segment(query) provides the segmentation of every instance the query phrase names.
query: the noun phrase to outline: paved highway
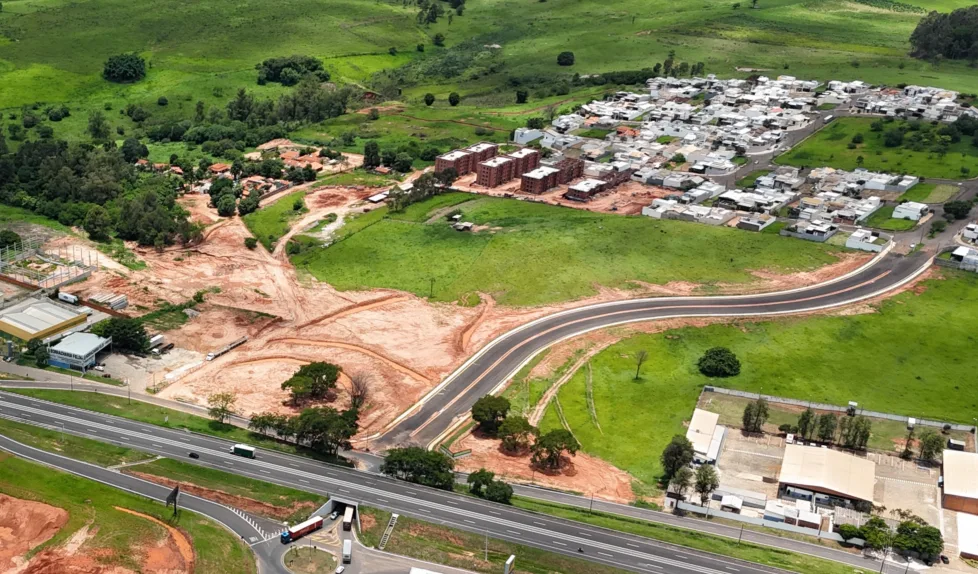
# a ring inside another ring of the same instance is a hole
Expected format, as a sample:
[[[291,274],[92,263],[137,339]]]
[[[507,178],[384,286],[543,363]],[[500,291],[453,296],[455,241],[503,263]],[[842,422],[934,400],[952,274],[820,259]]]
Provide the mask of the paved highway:
[[[683,317],[752,317],[800,313],[840,306],[873,297],[894,289],[926,270],[933,254],[919,252],[908,256],[889,254],[881,256],[857,272],[837,280],[798,290],[746,296],[714,297],[669,297],[631,300],[587,306],[548,316],[518,328],[494,340],[446,379],[420,402],[396,420],[384,433],[374,437],[373,449],[381,451],[389,447],[409,444],[432,446],[456,425],[463,421],[477,399],[494,391],[509,379],[536,354],[555,343],[588,331],[624,323]]]
[[[115,471],[28,446],[0,435],[0,450],[6,451],[25,459],[30,460],[161,502],[165,501],[172,489]],[[277,533],[269,540],[269,533],[262,531],[241,513],[223,505],[181,492],[179,499],[180,509],[193,511],[213,519],[243,539],[255,552],[261,574],[291,574],[282,564]]]
[[[262,480],[365,504],[427,521],[551,551],[637,572],[689,574],[771,574],[783,571],[566,520],[546,516],[443,491],[435,490],[349,469],[327,465],[310,459],[261,450],[254,461],[228,454],[229,442],[184,431],[173,430],[65,406],[10,393],[0,393],[0,416],[34,424],[63,429],[67,433],[86,437]],[[165,497],[168,489],[56,455],[44,453],[59,466],[75,472],[81,467],[110,483],[111,477],[132,482],[132,489],[157,499]],[[204,512],[227,524],[237,516],[226,509],[224,518],[216,508]],[[19,455],[26,448],[6,439],[0,439],[0,446]],[[188,459],[189,451],[200,453],[199,460]]]

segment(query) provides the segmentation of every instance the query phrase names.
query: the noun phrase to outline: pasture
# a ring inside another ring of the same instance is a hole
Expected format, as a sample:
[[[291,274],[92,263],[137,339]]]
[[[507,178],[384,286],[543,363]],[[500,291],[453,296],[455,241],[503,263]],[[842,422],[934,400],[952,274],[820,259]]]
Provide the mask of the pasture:
[[[279,198],[270,205],[262,207],[256,211],[244,216],[243,221],[252,234],[267,250],[271,251],[279,239],[289,231],[292,221],[306,209],[302,202],[305,192],[299,191]],[[295,206],[297,202],[303,205],[296,211]]]
[[[635,287],[634,281],[663,284],[673,281],[686,281],[713,287],[720,283],[742,284],[755,280],[749,270],[772,269],[786,272],[818,268],[836,260],[837,248],[780,237],[678,222],[599,213],[535,203],[456,193],[439,196],[409,207],[404,213],[387,213],[385,207],[355,219],[339,231],[340,240],[326,248],[312,247],[291,259],[296,267],[339,289],[394,288],[443,301],[457,301],[474,292],[489,293],[504,305],[533,305],[572,300],[596,294],[597,286],[626,289]],[[457,232],[441,216],[452,205],[478,227],[475,232]]]
[[[906,173],[928,178],[960,179],[974,176],[971,172],[978,163],[978,147],[973,146],[970,138],[966,137],[955,143],[950,143],[943,154],[934,150],[934,146],[929,144],[913,145],[911,141],[917,132],[923,137],[929,137],[935,128],[928,123],[897,121],[882,121],[882,129],[874,132],[872,126],[879,118],[865,118],[847,117],[837,119],[794,148],[778,157],[776,161],[781,164],[797,166],[828,166],[841,169],[850,170],[861,167],[874,171],[893,173]],[[902,145],[888,148],[884,142],[886,132],[897,129],[906,129]],[[850,146],[857,134],[862,134],[863,142]]]
[[[688,419],[704,384],[839,405],[855,400],[866,409],[922,418],[970,423],[978,403],[978,392],[967,382],[978,367],[978,358],[970,352],[975,340],[972,327],[978,318],[978,307],[970,303],[978,298],[978,277],[964,272],[945,271],[923,283],[922,293],[905,292],[876,306],[876,313],[843,317],[818,317],[680,329],[652,335],[637,335],[613,345],[592,358],[593,403],[600,429],[593,424],[587,401],[587,369],[577,372],[557,393],[565,417],[586,452],[600,457],[650,483],[662,473],[658,455],[674,434],[684,434],[683,421]],[[700,374],[695,363],[706,349],[719,345],[731,349],[743,363],[740,375],[727,379],[710,379]],[[540,425],[544,431],[562,425],[552,404]],[[640,379],[634,381],[636,352],[649,352]]]

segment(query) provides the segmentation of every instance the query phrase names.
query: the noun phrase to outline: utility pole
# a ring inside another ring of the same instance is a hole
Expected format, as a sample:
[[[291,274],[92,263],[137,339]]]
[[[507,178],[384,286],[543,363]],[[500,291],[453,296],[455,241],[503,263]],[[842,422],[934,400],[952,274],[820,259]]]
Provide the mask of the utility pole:
[[[591,514],[593,507],[593,502],[594,498],[593,491],[591,494],[588,513]]]
[[[126,382],[127,390],[128,404],[131,405],[131,386],[129,382],[129,381],[128,377],[125,381]]]
[[[430,281],[429,298],[432,298],[433,296],[433,287],[435,280],[433,277],[429,279],[431,280]]]
[[[488,562],[488,530],[486,530],[485,533],[485,561]]]
[[[738,544],[742,543],[741,542],[744,529],[744,525],[742,525],[740,531],[740,533],[738,539]]]

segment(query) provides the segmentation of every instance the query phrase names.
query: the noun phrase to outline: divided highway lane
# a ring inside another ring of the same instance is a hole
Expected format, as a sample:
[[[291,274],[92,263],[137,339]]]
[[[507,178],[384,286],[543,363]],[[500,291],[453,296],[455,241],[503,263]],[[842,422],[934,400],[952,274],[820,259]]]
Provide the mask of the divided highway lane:
[[[0,450],[9,452],[22,458],[36,462],[161,502],[165,501],[172,489],[114,471],[28,446],[0,435]],[[265,543],[264,534],[249,522],[226,506],[181,492],[179,503],[182,509],[193,511],[212,519],[243,539],[255,551],[261,574],[290,574],[289,570],[285,568],[276,547]],[[280,544],[276,538],[272,540],[276,545]]]
[[[587,331],[622,323],[681,317],[758,316],[799,313],[848,304],[890,291],[923,272],[930,264],[930,254],[919,252],[908,256],[886,255],[848,277],[798,290],[746,296],[712,297],[671,297],[631,300],[582,307],[542,318],[496,339],[456,371],[395,424],[373,441],[374,451],[409,444],[430,446],[464,417],[478,398],[490,393],[513,375],[538,352],[560,341]]]
[[[784,571],[557,518],[550,517],[447,492],[427,488],[297,457],[261,450],[256,461],[228,454],[229,442],[182,431],[177,431],[7,393],[0,393],[0,416],[34,424],[63,429],[68,433],[125,446],[270,482],[359,502],[423,520],[584,559],[598,563],[639,572],[691,574],[776,574]],[[189,451],[200,453],[199,460],[188,459]],[[102,469],[113,476],[121,475]]]

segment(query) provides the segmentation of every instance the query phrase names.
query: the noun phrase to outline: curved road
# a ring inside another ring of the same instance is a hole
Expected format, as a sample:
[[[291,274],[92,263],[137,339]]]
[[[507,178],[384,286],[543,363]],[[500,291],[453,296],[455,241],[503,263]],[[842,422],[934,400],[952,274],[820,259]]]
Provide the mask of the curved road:
[[[803,289],[747,296],[675,297],[629,300],[588,306],[550,315],[506,333],[486,346],[380,434],[372,437],[374,450],[409,444],[431,446],[464,420],[476,400],[495,391],[540,351],[561,341],[588,331],[625,323],[682,317],[751,317],[802,313],[849,304],[877,296],[901,286],[926,270],[933,255],[922,251],[908,256],[888,254],[877,257],[872,263],[845,277]]]

